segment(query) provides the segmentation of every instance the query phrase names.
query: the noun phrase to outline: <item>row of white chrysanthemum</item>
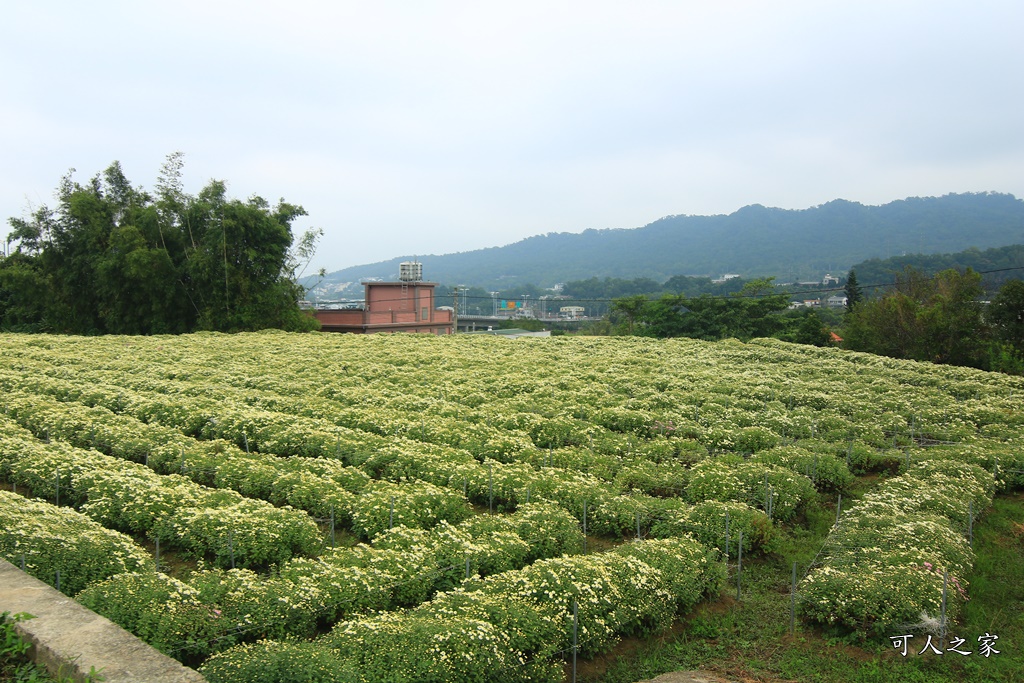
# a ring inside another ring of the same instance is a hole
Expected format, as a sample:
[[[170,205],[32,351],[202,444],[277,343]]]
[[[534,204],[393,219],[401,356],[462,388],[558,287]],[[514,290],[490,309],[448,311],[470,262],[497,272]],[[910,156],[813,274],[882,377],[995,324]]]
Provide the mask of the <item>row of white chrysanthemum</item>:
[[[920,461],[911,465],[906,472],[885,482],[841,515],[826,541],[819,565],[812,568],[799,587],[798,595],[802,612],[810,620],[889,635],[897,629],[940,631],[957,619],[968,596],[967,577],[974,562],[969,540],[972,524],[990,506],[995,487],[994,475],[979,466],[953,457]]]
[[[385,480],[371,481],[364,472],[327,459],[279,458],[259,453],[246,453],[226,443],[195,441],[168,427],[141,423],[130,417],[47,397],[10,391],[5,398],[5,410],[40,436],[67,439],[82,446],[94,445],[122,457],[144,460],[156,470],[180,470],[198,482],[223,486],[276,503],[287,503],[353,528],[361,537],[370,538],[393,525],[428,527],[443,519],[456,522],[470,514],[464,491],[471,499],[510,508],[532,499],[554,500],[573,513],[590,533],[622,537],[648,530],[690,508],[678,495],[693,501],[739,501],[771,511],[775,519],[787,519],[816,495],[809,478],[792,471],[819,467],[819,457],[791,448],[756,456],[750,462],[726,458],[703,461],[687,474],[685,488],[669,492],[674,495],[663,499],[632,490],[630,486],[643,482],[643,467],[633,467],[621,481],[630,493],[623,495],[611,485],[565,468],[534,468],[522,463],[479,462],[465,454],[460,462],[446,453],[417,452],[395,446],[381,448],[362,466]],[[838,458],[822,455],[819,469],[824,480],[840,488],[850,473]],[[710,541],[700,529],[692,529]]]

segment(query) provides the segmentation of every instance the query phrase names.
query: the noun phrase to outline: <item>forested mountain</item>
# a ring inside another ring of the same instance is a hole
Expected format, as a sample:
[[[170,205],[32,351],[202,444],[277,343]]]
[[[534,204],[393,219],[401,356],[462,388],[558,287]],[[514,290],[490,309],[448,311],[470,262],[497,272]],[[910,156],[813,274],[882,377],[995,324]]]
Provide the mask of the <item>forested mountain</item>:
[[[844,274],[854,263],[901,254],[955,252],[972,247],[983,249],[1024,242],[1024,201],[1004,193],[972,193],[900,200],[876,207],[839,199],[809,209],[791,210],[752,205],[725,216],[669,216],[637,229],[587,230],[581,233],[553,233],[531,237],[507,246],[422,258],[425,276],[437,282],[471,284],[495,290],[528,282],[541,286],[595,277],[631,278],[644,277],[662,281],[679,274],[713,276],[729,272],[749,277],[775,276],[779,282],[820,279],[825,273]],[[399,262],[412,259],[404,255],[388,261],[334,271],[325,279],[320,294],[330,296],[343,282],[355,283],[366,277],[395,278]]]

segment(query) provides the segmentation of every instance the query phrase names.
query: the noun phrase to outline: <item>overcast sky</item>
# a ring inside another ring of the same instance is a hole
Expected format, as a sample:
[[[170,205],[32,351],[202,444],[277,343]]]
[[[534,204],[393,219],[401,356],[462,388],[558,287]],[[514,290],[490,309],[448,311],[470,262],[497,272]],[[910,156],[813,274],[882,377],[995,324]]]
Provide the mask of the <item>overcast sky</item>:
[[[82,183],[117,159],[132,183],[151,189],[167,153],[184,152],[186,190],[196,192],[212,178],[226,180],[232,197],[285,198],[309,211],[295,228],[322,227],[326,234],[315,264],[331,270],[408,254],[444,253],[500,245],[540,233],[640,226],[669,214],[721,214],[755,203],[786,208],[806,208],[839,198],[875,205],[902,198],[974,191],[1024,192],[1024,4],[1020,0],[814,1],[532,2],[243,1],[93,2],[5,2],[0,23],[0,217],[18,216],[53,199],[54,187],[71,166]]]

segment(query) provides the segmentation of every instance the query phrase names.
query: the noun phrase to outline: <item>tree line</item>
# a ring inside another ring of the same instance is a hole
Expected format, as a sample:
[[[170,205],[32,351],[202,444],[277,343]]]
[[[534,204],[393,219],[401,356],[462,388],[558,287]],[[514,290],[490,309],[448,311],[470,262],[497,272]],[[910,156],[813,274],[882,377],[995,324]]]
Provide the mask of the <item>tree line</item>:
[[[296,281],[296,270],[310,260],[322,230],[309,230],[293,245],[292,222],[306,213],[302,207],[281,200],[273,206],[257,195],[245,201],[229,198],[224,181],[212,180],[196,196],[185,193],[182,182],[183,156],[179,153],[168,155],[152,194],[130,184],[117,161],[85,183],[75,181],[70,171],[58,184],[55,207],[41,206],[25,218],[9,218],[11,228],[0,264],[0,330],[84,334],[174,334],[205,330],[230,332],[273,328],[298,331],[316,329],[317,322],[297,306],[304,292]]]
[[[614,299],[609,320],[612,333],[660,337],[689,337],[711,340],[733,337],[742,340],[770,336],[794,342],[821,346],[835,344],[847,349],[900,358],[971,367],[1024,375],[1024,280],[1007,280],[991,300],[984,300],[985,290],[980,273],[968,268],[964,270],[948,269],[933,275],[908,267],[896,277],[893,285],[868,297],[863,291],[854,270],[848,274],[844,288],[848,304],[843,314],[824,309],[789,309],[791,294],[774,292],[770,279],[749,281],[740,292],[727,296],[665,294],[656,299],[642,294]]]

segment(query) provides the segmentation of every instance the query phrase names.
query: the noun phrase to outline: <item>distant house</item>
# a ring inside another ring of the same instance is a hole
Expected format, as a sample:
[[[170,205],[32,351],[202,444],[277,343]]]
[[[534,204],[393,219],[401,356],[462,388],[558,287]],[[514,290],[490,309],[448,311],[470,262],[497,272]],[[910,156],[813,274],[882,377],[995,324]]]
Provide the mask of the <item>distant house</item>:
[[[720,284],[732,279],[736,279],[742,277],[738,274],[728,273],[727,274],[723,274],[720,278],[714,279],[711,281],[716,284]]]
[[[369,333],[390,332],[411,332],[441,335],[453,333],[453,310],[435,307],[435,288],[437,283],[422,281],[422,269],[419,263],[403,263],[400,282],[364,281],[365,297],[361,307],[341,310],[315,310],[314,315],[321,324],[321,330],[329,332]]]
[[[559,308],[560,316],[569,320],[578,320],[583,317],[586,308],[579,306],[564,306]]]
[[[827,298],[826,302],[826,306],[832,308],[839,308],[847,306],[848,298],[845,296],[835,295]]]

